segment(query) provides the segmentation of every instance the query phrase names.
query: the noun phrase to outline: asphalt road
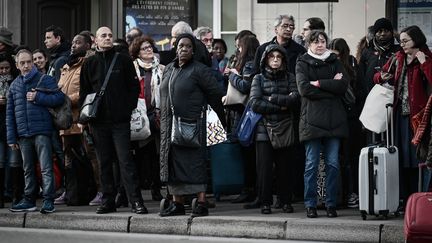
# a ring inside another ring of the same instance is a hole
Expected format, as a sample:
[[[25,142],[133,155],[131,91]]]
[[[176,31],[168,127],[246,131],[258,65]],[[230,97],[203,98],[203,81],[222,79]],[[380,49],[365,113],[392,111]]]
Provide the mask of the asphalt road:
[[[258,239],[245,239],[231,238],[209,237],[184,236],[172,235],[146,234],[121,233],[103,232],[74,231],[70,230],[33,229],[25,228],[16,228],[0,227],[0,242],[17,243],[55,243],[59,242],[64,243],[116,243],[120,242],[125,243],[174,243],[200,243],[204,242],[211,243],[229,243],[233,242],[238,243],[279,243],[283,242],[298,243],[306,243],[311,241],[268,240]],[[315,240],[313,243],[317,243]]]

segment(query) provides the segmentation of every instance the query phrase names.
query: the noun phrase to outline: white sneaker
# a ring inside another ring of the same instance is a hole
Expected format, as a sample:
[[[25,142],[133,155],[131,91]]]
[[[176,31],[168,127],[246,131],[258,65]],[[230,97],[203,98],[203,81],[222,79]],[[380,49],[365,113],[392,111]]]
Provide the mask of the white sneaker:
[[[90,206],[97,206],[101,205],[102,201],[102,192],[97,192],[97,193],[94,199],[91,201],[89,203]]]

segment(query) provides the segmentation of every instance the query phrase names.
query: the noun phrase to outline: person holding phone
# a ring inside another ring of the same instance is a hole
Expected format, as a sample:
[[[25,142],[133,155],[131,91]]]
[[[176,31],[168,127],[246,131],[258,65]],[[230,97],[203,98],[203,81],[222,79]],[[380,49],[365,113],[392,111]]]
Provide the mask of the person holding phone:
[[[416,147],[411,142],[414,132],[411,125],[413,116],[421,112],[425,107],[430,93],[428,92],[432,85],[432,54],[426,43],[426,38],[421,29],[417,26],[413,25],[405,28],[401,31],[400,38],[400,45],[402,49],[396,53],[394,58],[389,59],[380,72],[374,74],[374,83],[381,83],[387,82],[394,86],[394,103],[393,101],[395,124],[395,144],[399,149],[399,157],[400,195],[404,204],[410,194],[417,191],[418,171],[418,161],[415,156],[416,152]]]

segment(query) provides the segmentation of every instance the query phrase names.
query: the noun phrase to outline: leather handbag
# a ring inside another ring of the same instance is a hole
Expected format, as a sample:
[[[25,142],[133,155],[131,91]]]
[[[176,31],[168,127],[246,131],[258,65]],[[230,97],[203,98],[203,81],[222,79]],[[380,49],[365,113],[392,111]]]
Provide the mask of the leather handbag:
[[[171,109],[173,117],[172,118],[171,139],[171,143],[180,146],[195,148],[201,147],[203,143],[202,140],[202,128],[204,125],[202,121],[204,117],[204,107],[199,118],[186,118],[176,115],[174,105],[172,101],[172,95],[171,88],[173,80],[174,74],[174,70],[170,76],[168,86],[169,94],[169,98],[171,105]]]
[[[242,104],[244,105],[247,103],[248,95],[242,93],[238,90],[228,81],[227,93],[225,97],[224,102],[223,104],[227,106],[228,105]]]
[[[291,146],[295,144],[299,141],[298,138],[298,134],[296,131],[295,127],[297,123],[291,118],[287,118],[280,121],[274,122],[266,122],[265,125],[269,138],[273,148],[276,149],[285,148]]]
[[[52,108],[48,108],[49,113],[50,112],[52,119],[54,125],[56,129],[61,130],[69,129],[72,126],[73,122],[72,104],[70,98],[66,95],[64,95],[64,100],[63,104],[57,107]],[[35,90],[38,91],[47,93],[51,93],[59,91],[59,89],[53,89],[55,90],[38,87],[42,81],[42,79],[47,75],[43,74],[42,74],[36,86]]]
[[[80,109],[79,120],[80,124],[85,124],[93,120],[97,117],[98,108],[101,102],[103,96],[112,71],[114,65],[118,56],[118,55],[117,51],[114,56],[104,80],[104,81],[99,92],[91,93],[86,95],[84,102]]]

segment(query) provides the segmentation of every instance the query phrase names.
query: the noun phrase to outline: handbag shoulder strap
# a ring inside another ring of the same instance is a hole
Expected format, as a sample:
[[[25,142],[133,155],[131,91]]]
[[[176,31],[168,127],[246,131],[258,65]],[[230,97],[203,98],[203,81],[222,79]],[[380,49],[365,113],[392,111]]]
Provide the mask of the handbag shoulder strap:
[[[104,83],[103,83],[99,92],[98,95],[102,96],[103,95],[105,90],[110,76],[114,65],[119,54],[120,53],[116,52],[111,63],[104,80]]]

